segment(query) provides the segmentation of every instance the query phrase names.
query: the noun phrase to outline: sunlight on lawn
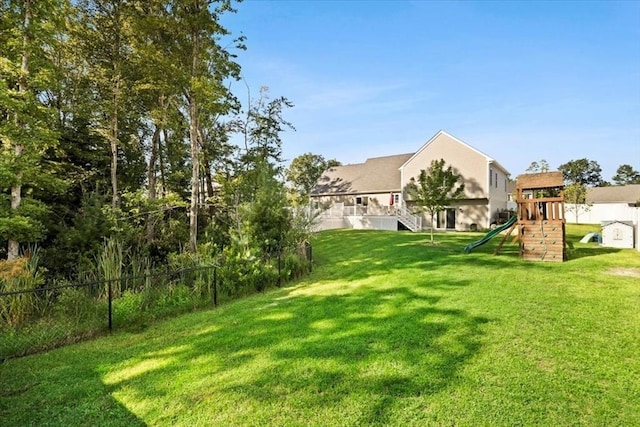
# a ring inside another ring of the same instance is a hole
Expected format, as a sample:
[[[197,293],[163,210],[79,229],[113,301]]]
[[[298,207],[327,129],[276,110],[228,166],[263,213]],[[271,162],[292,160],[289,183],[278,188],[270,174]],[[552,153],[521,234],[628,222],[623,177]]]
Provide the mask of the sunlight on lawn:
[[[12,377],[11,393],[0,391],[0,413],[13,425],[24,425],[45,416],[42,411],[59,411],[59,424],[105,425],[114,417],[126,424],[182,425],[639,425],[640,370],[638,333],[640,322],[640,288],[637,277],[608,274],[613,269],[640,269],[640,253],[576,243],[568,262],[555,264],[521,262],[515,251],[501,256],[492,256],[494,241],[470,255],[460,253],[467,243],[478,238],[470,233],[438,235],[442,245],[424,245],[424,236],[406,233],[324,232],[313,246],[319,260],[312,275],[291,286],[256,295],[207,311],[197,312],[156,324],[139,333],[123,333],[34,357],[15,360],[0,366],[0,381]],[[59,396],[44,408],[34,404],[45,396]],[[31,380],[16,374],[23,371],[32,372]],[[63,386],[72,377],[73,387]],[[567,234],[579,238],[580,231]]]
[[[174,360],[173,358],[166,357],[164,358],[152,358],[139,361],[133,361],[128,364],[131,366],[120,368],[119,370],[113,371],[103,377],[103,382],[109,385],[113,385],[141,376],[150,372],[151,371],[161,369],[171,364]]]

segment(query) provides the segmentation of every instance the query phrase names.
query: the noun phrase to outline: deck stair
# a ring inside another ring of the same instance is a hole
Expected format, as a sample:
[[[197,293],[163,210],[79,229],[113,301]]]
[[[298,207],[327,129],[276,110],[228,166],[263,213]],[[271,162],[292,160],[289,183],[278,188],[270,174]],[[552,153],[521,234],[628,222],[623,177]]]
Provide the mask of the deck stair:
[[[411,232],[417,232],[422,230],[422,216],[414,215],[410,212],[404,207],[400,207],[395,209],[395,214],[398,221],[408,228]]]

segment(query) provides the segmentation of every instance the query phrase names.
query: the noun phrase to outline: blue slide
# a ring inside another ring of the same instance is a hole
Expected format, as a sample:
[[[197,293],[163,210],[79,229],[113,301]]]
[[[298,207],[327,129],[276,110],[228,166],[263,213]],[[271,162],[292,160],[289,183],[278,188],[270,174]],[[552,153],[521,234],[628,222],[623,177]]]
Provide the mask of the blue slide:
[[[490,231],[484,236],[480,239],[467,245],[464,250],[466,254],[470,253],[475,248],[484,244],[490,240],[495,236],[504,230],[505,230],[512,226],[517,220],[517,216],[515,215],[508,219],[508,221],[501,225]]]

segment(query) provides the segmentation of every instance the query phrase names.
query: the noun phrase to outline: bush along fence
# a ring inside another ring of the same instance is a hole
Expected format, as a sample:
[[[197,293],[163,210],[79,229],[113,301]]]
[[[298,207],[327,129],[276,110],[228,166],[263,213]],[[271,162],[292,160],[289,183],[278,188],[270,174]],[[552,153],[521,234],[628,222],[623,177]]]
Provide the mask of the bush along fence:
[[[270,259],[234,258],[217,258],[210,264],[170,269],[147,269],[140,275],[113,275],[103,269],[100,279],[74,283],[62,281],[45,283],[37,268],[37,257],[23,258],[13,261],[0,261],[0,360],[34,353],[102,334],[117,328],[140,328],[152,321],[173,315],[208,307],[214,307],[221,303],[279,286],[310,271],[312,264],[311,245],[292,253],[286,253]],[[108,271],[122,272],[122,264]]]

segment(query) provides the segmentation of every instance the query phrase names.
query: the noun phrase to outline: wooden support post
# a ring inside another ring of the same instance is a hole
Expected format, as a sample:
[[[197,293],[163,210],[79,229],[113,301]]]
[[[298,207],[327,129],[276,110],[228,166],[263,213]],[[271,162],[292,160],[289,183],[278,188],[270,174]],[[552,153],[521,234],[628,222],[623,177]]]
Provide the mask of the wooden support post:
[[[500,242],[494,251],[494,255],[497,255],[499,251],[502,247],[507,238],[510,236],[514,229],[517,224],[517,222],[514,222],[514,223],[509,229],[507,233]]]

